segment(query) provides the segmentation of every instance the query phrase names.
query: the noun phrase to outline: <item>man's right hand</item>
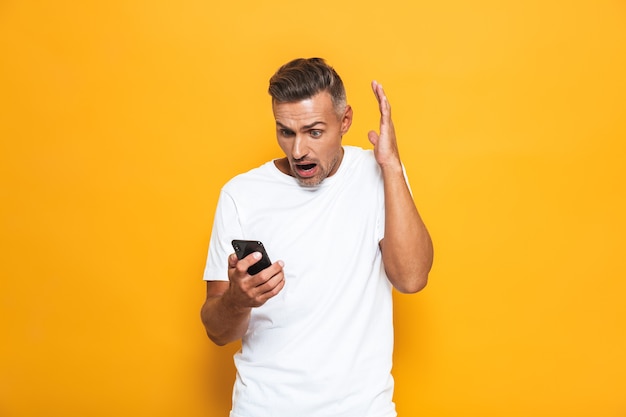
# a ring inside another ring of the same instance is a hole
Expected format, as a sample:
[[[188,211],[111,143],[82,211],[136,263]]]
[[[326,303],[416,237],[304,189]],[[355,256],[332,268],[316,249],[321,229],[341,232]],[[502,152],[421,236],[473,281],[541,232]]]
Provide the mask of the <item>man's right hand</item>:
[[[242,309],[252,308],[261,306],[269,299],[275,296],[281,291],[285,284],[283,268],[284,264],[282,261],[277,261],[267,268],[254,275],[249,275],[247,271],[249,267],[258,262],[261,258],[260,252],[254,252],[239,261],[234,253],[229,256],[228,261],[228,275],[230,283],[229,288],[225,294],[225,299],[232,307]]]
[[[228,257],[228,273],[229,281],[207,281],[207,296],[201,311],[201,317],[209,338],[218,345],[224,345],[241,338],[246,332],[252,308],[262,306],[266,301],[279,293],[285,285],[283,268],[284,263],[279,261],[255,275],[249,275],[247,269],[261,258],[259,253],[253,253],[239,261],[234,253]]]

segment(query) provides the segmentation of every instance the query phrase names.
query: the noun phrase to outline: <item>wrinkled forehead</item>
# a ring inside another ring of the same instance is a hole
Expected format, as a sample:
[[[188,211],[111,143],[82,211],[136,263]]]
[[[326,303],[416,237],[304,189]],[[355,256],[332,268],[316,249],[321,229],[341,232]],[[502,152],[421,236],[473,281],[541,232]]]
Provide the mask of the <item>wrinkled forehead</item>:
[[[337,111],[330,95],[326,92],[321,92],[312,97],[297,101],[281,102],[274,100],[272,102],[272,108],[276,121],[282,123],[290,120],[295,121],[299,121],[303,123],[311,123],[316,120],[324,120],[328,118],[337,119],[339,113]]]

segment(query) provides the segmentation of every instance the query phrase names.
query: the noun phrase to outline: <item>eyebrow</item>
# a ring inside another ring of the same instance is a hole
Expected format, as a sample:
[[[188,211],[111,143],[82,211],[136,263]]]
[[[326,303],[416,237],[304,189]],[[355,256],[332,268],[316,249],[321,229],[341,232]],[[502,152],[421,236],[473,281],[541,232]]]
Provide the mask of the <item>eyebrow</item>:
[[[307,130],[312,128],[319,124],[326,125],[326,123],[322,121],[316,121],[308,125],[302,126],[301,130]],[[276,124],[282,128],[284,129],[291,130],[293,130],[292,129],[284,125],[278,121],[276,121]]]

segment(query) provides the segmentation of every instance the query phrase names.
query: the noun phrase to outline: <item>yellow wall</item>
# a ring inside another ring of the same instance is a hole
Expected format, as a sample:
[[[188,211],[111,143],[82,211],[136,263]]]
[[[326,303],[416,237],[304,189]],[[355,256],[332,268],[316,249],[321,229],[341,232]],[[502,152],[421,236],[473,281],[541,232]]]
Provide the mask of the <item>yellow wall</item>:
[[[392,1],[378,2],[321,0],[311,4],[281,0],[232,2],[180,1],[1,1],[0,6],[0,332],[0,415],[4,417],[45,416],[225,416],[229,406],[234,346],[217,349],[204,336],[198,313],[205,292],[201,277],[218,188],[231,176],[281,154],[274,141],[266,80],[281,63],[298,56],[324,56],[343,74],[356,120],[345,143],[367,146],[366,132],[377,125],[376,106],[368,86],[371,78],[383,82],[392,103],[401,149],[418,205],[431,230],[436,246],[436,262],[428,288],[417,296],[397,296],[396,399],[401,417],[626,416],[626,264],[624,260],[626,153],[626,4],[622,1]]]

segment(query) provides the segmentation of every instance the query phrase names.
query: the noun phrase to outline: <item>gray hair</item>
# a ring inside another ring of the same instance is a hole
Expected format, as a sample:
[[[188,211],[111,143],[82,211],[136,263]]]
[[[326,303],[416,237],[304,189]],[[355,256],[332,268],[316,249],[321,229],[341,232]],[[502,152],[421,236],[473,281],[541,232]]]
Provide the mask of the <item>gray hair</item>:
[[[271,77],[268,91],[274,102],[282,103],[289,102],[296,102],[310,98],[321,92],[325,91],[329,93],[331,97],[335,111],[340,115],[346,107],[346,93],[342,80],[335,70],[330,66],[321,58],[299,58],[291,61],[279,68],[275,74]]]

